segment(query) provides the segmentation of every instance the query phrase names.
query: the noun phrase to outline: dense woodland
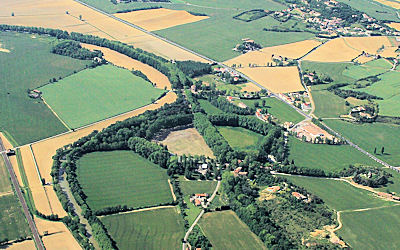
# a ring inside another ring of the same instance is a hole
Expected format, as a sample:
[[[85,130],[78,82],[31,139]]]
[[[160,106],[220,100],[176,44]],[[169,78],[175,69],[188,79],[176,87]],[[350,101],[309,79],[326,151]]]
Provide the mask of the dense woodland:
[[[195,77],[211,73],[212,69],[211,65],[207,63],[204,63],[192,61],[177,61],[176,64],[178,67],[180,69],[187,75],[192,78]]]
[[[85,60],[92,60],[97,57],[97,58],[101,58],[104,54],[102,52],[97,50],[91,51],[87,49],[82,47],[78,42],[74,41],[66,40],[68,41],[63,41],[54,45],[51,51],[53,53],[57,54],[71,57],[76,59]]]

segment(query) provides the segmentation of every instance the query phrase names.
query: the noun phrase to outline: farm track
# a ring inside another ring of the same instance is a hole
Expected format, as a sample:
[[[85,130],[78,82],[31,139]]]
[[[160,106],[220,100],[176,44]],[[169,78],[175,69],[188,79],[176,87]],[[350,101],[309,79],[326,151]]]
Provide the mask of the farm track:
[[[36,226],[31,215],[24,197],[23,195],[16,176],[10,161],[5,151],[5,149],[2,141],[0,138],[0,149],[1,153],[6,165],[11,178],[12,183],[14,187],[19,200],[20,200],[23,210],[25,216],[28,222],[31,231],[33,236],[33,239],[38,250],[44,250],[45,248]]]

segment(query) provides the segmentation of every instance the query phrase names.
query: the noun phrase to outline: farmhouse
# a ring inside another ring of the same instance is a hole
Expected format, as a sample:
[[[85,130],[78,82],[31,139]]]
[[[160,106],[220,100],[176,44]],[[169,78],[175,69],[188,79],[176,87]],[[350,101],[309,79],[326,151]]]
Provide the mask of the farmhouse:
[[[316,143],[321,143],[325,141],[323,140],[334,140],[334,137],[330,134],[316,125],[310,122],[301,122],[291,130],[295,133],[296,137],[304,139],[306,141]]]
[[[267,187],[266,190],[267,191],[271,193],[274,193],[280,190],[280,186],[270,186],[272,187]]]
[[[29,91],[28,96],[31,98],[36,99],[41,97],[42,93],[42,92],[36,89]]]
[[[300,193],[296,192],[292,192],[292,196],[293,196],[299,200],[303,200],[307,198],[307,197],[303,195]]]
[[[209,196],[209,194],[205,193],[200,193],[192,195],[191,199],[190,197],[190,202],[191,202],[196,206],[203,206],[203,208],[206,204],[207,200]]]
[[[258,118],[263,121],[268,122],[269,122],[269,120],[271,116],[268,114],[263,114],[261,109],[257,109],[256,114],[255,114],[257,118]]]

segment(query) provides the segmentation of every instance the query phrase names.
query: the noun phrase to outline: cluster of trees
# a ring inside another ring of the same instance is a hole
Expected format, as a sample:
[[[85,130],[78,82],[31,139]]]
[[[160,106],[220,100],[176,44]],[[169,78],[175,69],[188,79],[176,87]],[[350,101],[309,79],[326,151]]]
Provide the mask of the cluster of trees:
[[[311,79],[307,77],[304,77],[304,80],[305,84],[309,86],[323,84],[328,84],[333,82],[333,79],[329,76],[326,75],[318,76],[316,72],[314,70],[313,75],[313,80],[309,80]]]
[[[235,105],[228,101],[223,97],[215,97],[209,96],[208,100],[211,104],[220,109],[228,113],[232,113],[240,115],[253,115],[255,112],[255,110],[251,108],[242,108]]]
[[[207,63],[197,62],[189,60],[190,61],[177,61],[176,63],[177,67],[190,77],[195,77],[200,76],[206,74],[208,74],[212,72],[212,68],[210,64]]]
[[[246,177],[235,177],[229,172],[224,173],[222,183],[222,190],[229,200],[230,206],[237,214],[242,221],[246,223],[253,232],[258,235],[267,247],[273,249],[294,249],[303,247],[303,240],[308,241],[312,241],[312,244],[316,244],[315,249],[321,247],[325,249],[334,248],[326,241],[318,242],[310,237],[309,233],[314,230],[333,223],[333,213],[322,202],[318,197],[308,194],[304,189],[297,187],[286,180],[274,177],[264,170],[263,175],[257,176],[251,181]],[[259,188],[252,181],[270,186],[271,185],[278,185],[282,188],[290,188],[290,192],[282,192],[277,194],[278,198],[270,200],[259,201]],[[294,190],[308,197],[309,201],[305,202],[298,200],[290,194]]]
[[[349,85],[344,83],[345,84],[336,84],[331,86],[326,90],[332,91],[334,94],[339,96],[340,97],[345,99],[349,97],[353,97],[362,100],[367,100],[371,101],[375,99],[378,100],[383,100],[383,98],[363,92],[358,91],[348,90],[341,89],[341,87]]]
[[[92,60],[97,57],[97,58],[101,58],[104,54],[102,52],[97,50],[91,51],[87,49],[82,47],[79,42],[68,40],[66,41],[62,41],[56,44],[52,47],[51,52],[57,54],[71,57],[76,59],[85,60]]]
[[[254,10],[245,11],[233,17],[235,19],[240,20],[246,22],[250,22],[264,17],[269,15],[272,12],[261,9],[252,9]]]
[[[139,70],[134,70],[134,69],[130,72],[133,72],[131,73],[139,77],[140,77],[146,81],[150,82],[150,83],[155,84],[153,83],[149,80],[147,76]]]
[[[55,29],[9,25],[2,25],[0,27],[0,31],[11,31],[33,33],[41,35],[47,35],[61,39],[73,40],[77,42],[93,44],[94,45],[111,49],[146,64],[158,70],[169,78],[173,88],[179,89],[185,86],[191,86],[192,82],[190,78],[183,73],[175,64],[161,57],[126,44],[117,41],[113,41],[95,36],[82,34],[73,32],[69,33],[65,31]]]
[[[212,249],[212,245],[210,241],[208,239],[203,233],[198,225],[196,225],[193,229],[187,240],[193,249],[201,249],[208,250]]]
[[[353,165],[350,165],[349,168],[345,168],[341,173],[342,176],[353,176],[353,181],[359,184],[375,188],[380,187],[385,185],[389,182],[389,178],[393,176],[389,173],[388,173],[380,168],[372,167],[364,167],[366,166],[357,167]]]

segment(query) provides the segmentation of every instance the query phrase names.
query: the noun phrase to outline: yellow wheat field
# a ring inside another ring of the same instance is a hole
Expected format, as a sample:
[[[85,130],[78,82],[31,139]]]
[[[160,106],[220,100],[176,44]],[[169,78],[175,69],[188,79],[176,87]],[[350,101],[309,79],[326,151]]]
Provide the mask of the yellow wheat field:
[[[33,240],[26,240],[21,242],[15,243],[14,243],[6,248],[8,250],[35,250],[36,248],[35,244]]]
[[[321,44],[321,42],[314,40],[306,40],[303,41],[282,45],[264,48],[258,51],[252,51],[241,55],[232,59],[226,61],[225,64],[231,66],[235,63],[238,68],[240,64],[242,67],[248,67],[250,63],[259,66],[265,66],[268,64],[276,65],[272,60],[273,56],[279,56],[286,57],[291,59],[295,59],[299,58],[303,56],[308,52],[317,46]]]
[[[397,9],[400,9],[400,3],[398,2],[391,1],[385,0],[373,0],[387,6]]]
[[[135,46],[169,59],[184,60],[205,61],[205,60],[186,51],[161,40],[155,37],[131,27],[105,15],[99,13],[72,0],[31,0],[27,1],[17,0],[2,0],[0,11],[0,23],[5,24],[43,27],[48,28],[55,28],[72,32],[79,32],[98,36],[104,38],[121,41]],[[16,16],[10,16],[13,11]]]
[[[242,85],[240,85],[241,88],[241,92],[257,92],[261,90],[261,88],[256,85],[252,83],[248,82],[249,83],[246,83]]]
[[[400,23],[392,22],[388,24],[387,25],[397,30],[398,31],[400,31]]]
[[[329,41],[305,57],[304,60],[324,62],[346,62],[350,61],[358,56],[364,52],[374,55],[380,55],[386,57],[395,57],[398,53],[394,53],[394,48],[390,41],[387,37],[377,36],[372,37],[353,37],[337,38]],[[381,50],[382,46],[385,49]]]
[[[238,70],[257,82],[264,87],[271,91],[275,93],[286,93],[291,92],[304,91],[304,87],[302,86],[299,74],[297,67],[294,66],[290,67],[263,67],[245,68]]]
[[[360,56],[353,61],[355,61],[359,63],[363,64],[370,61],[374,59],[373,57],[361,56]]]
[[[139,61],[133,59],[125,55],[110,49],[89,44],[80,44],[85,48],[92,50],[98,50],[102,51],[104,55],[103,57],[108,61],[112,63],[117,66],[125,68],[129,70],[136,69],[134,70],[139,70],[148,77],[151,82],[155,83],[157,88],[165,89],[171,89],[171,84],[167,76],[166,76],[159,71],[152,67]]]
[[[174,92],[168,92],[166,95],[155,103],[146,106],[106,120],[99,122],[87,127],[56,137],[33,144],[32,148],[35,154],[39,170],[42,178],[45,178],[46,182],[51,182],[52,178],[50,174],[53,161],[51,156],[55,155],[57,149],[62,147],[79,139],[89,134],[93,131],[96,130],[100,131],[110,125],[128,118],[139,115],[143,113],[148,110],[152,110],[157,109],[167,103],[172,103],[176,100],[177,96]]]
[[[163,145],[167,145],[169,150],[174,153],[178,155],[184,155],[182,154],[191,155],[203,155],[214,158],[213,152],[211,150],[205,142],[203,138],[195,128],[190,128],[182,130],[173,131],[161,142]]]
[[[207,19],[209,16],[196,16],[191,14],[186,11],[180,10],[173,10],[161,8],[159,9],[153,9],[136,11],[125,13],[118,13],[114,15],[117,17],[139,26],[147,30],[152,31],[164,29],[171,27],[188,23],[196,22],[202,20]]]

